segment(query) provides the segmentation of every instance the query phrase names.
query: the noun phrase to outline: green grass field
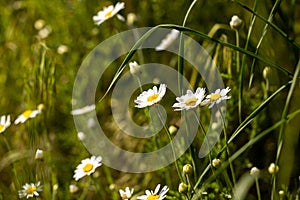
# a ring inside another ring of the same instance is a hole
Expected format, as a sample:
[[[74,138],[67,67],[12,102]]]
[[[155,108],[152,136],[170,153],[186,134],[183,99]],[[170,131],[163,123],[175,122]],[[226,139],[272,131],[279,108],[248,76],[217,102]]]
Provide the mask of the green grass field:
[[[165,199],[234,199],[238,200],[271,199],[300,199],[300,137],[300,81],[300,53],[300,2],[296,0],[287,1],[275,0],[188,0],[184,1],[148,0],[124,0],[125,7],[117,11],[123,18],[115,13],[107,11],[105,20],[98,26],[92,18],[106,6],[117,5],[118,1],[58,0],[45,1],[31,0],[1,0],[0,5],[0,145],[0,200],[12,200],[21,198],[53,200],[132,199],[160,200]],[[94,103],[98,121],[85,120],[90,132],[96,131],[94,123],[99,124],[107,137],[114,145],[129,152],[147,153],[159,150],[170,143],[172,151],[167,155],[142,163],[134,163],[137,167],[157,165],[160,160],[174,159],[172,163],[159,169],[141,173],[118,170],[105,164],[109,158],[124,165],[130,161],[108,150],[98,155],[103,158],[101,167],[97,160],[88,165],[78,166],[83,160],[94,156],[90,149],[98,150],[102,141],[79,132],[73,111],[77,101],[73,94],[81,90],[83,101],[95,96]],[[194,93],[198,87],[207,89],[204,98],[200,104],[199,96],[184,100],[185,106],[196,106],[186,111],[174,111],[172,105],[176,102],[176,91],[181,95],[186,95],[186,87],[175,76],[173,85],[167,84],[166,93],[159,97],[154,95],[145,100],[149,105],[138,108],[135,101],[141,93],[162,83],[170,74],[161,72],[160,68],[147,72],[130,74],[129,63],[135,61],[140,64],[157,63],[167,66],[185,79]],[[104,70],[105,61],[96,55],[117,55],[125,45],[139,47],[160,28],[180,31],[205,49],[211,60],[206,61],[202,54],[194,54],[192,43],[179,34],[175,36],[179,42],[174,53],[152,49],[133,49],[120,56]],[[111,48],[110,43],[104,47],[103,52],[95,52],[95,60],[89,57],[98,44],[126,31],[144,27],[153,27],[144,35],[136,35],[136,43],[129,38],[121,41],[120,48]],[[124,104],[121,99],[113,98],[113,89],[121,80],[126,82],[120,86],[126,88],[130,80],[139,85],[133,92],[125,89],[120,91],[131,101],[123,107],[128,109],[128,118],[117,122],[112,108]],[[94,62],[104,72],[96,87],[96,92],[87,87],[95,80],[88,78],[99,71],[97,67],[79,78],[85,84],[74,88],[74,83],[81,68]],[[146,130],[158,133],[147,139],[125,134],[120,126],[131,127],[127,120]],[[216,141],[204,157],[199,158],[198,154],[201,147],[210,142],[206,138],[211,132],[211,128],[220,130],[212,135]],[[224,85],[218,89],[231,88],[226,94],[212,94],[216,90],[210,84],[215,81],[214,70],[218,71]],[[196,68],[179,53],[190,52],[195,60],[199,61],[205,74],[198,74]],[[178,143],[169,142],[179,134],[180,129],[190,141],[183,140]],[[147,84],[141,84],[156,72],[162,76]],[[189,147],[177,158],[175,154],[181,144]],[[127,187],[135,190],[121,196],[119,190]],[[181,124],[186,121],[196,128],[194,137],[192,128]],[[83,175],[73,178],[77,166]],[[211,103],[225,97],[219,105]],[[235,14],[240,20],[230,23]],[[158,184],[162,185],[159,191],[154,191]],[[167,119],[162,123],[164,112]],[[154,190],[151,194],[144,190]],[[213,118],[217,122],[210,124]]]

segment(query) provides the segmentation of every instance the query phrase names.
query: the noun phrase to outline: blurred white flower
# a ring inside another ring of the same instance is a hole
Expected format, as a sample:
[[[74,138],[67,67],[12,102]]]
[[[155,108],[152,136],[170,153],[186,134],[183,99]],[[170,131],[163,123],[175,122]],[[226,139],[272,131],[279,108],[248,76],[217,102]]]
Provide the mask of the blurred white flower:
[[[125,8],[125,3],[123,2],[118,2],[115,6],[111,5],[107,7],[104,7],[103,10],[100,11],[96,14],[98,15],[93,16],[93,19],[96,25],[99,25],[108,19],[112,17],[118,13],[121,10]]]
[[[10,116],[10,115],[6,116],[1,116],[0,123],[0,133],[2,133],[11,125]]]
[[[97,168],[102,165],[101,160],[102,162],[102,157],[100,156],[93,156],[90,158],[88,158],[81,161],[81,164],[78,165],[74,173],[74,174],[73,178],[77,181],[83,177],[87,175],[90,175],[95,172],[96,168]]]
[[[172,29],[170,33],[166,35],[166,36],[161,42],[155,49],[157,51],[161,51],[167,49],[172,43],[179,35],[180,32],[178,30],[174,29]]]
[[[256,167],[252,167],[250,171],[250,174],[253,176],[258,177],[260,173],[260,170]]]
[[[221,160],[220,159],[216,159],[216,158],[212,160],[212,166],[216,168],[217,167],[221,164]]]
[[[187,90],[187,94],[184,95],[176,98],[176,99],[178,102],[179,103],[175,103],[172,107],[176,108],[175,109],[175,111],[188,110],[197,107],[202,101],[205,97],[205,89],[203,88],[197,88],[196,92],[194,94],[191,90]]]
[[[236,29],[240,27],[243,21],[236,15],[233,15],[229,24],[231,25],[229,26],[233,29]]]
[[[135,13],[129,13],[127,16],[127,21],[126,19],[127,23],[128,27],[129,26],[133,25],[136,20],[137,22],[137,17]]]
[[[14,122],[14,124],[24,123],[24,122],[30,118],[34,118],[35,117],[42,112],[39,110],[27,110],[25,111],[20,115],[17,118]]]
[[[170,126],[169,126],[168,130],[170,134],[174,134],[178,129],[176,126],[172,125]]]
[[[39,30],[43,28],[45,26],[46,22],[42,19],[37,19],[39,20],[35,21],[34,25],[35,29]]]
[[[73,194],[74,193],[76,193],[79,189],[77,185],[73,184],[72,184],[70,185],[69,186],[69,192]]]
[[[206,100],[204,100],[203,104],[210,104],[209,108],[212,108],[215,104],[219,104],[221,101],[226,100],[231,98],[231,96],[227,96],[228,92],[231,90],[228,86],[226,89],[218,89],[213,93],[210,94],[206,96]]]
[[[43,150],[39,149],[37,149],[35,155],[35,159],[37,160],[41,160],[45,157],[44,156]]]
[[[86,137],[84,133],[82,132],[78,132],[77,137],[78,135],[79,140],[83,141]]]
[[[165,199],[166,195],[167,191],[168,193],[169,188],[166,186],[163,187],[159,193],[160,185],[161,184],[158,184],[153,192],[151,189],[151,191],[147,190],[144,192],[147,194],[140,196],[138,196],[137,199],[142,200],[161,200]]]
[[[137,98],[134,102],[138,105],[135,105],[135,107],[140,108],[142,108],[153,105],[154,104],[159,102],[165,94],[166,92],[166,84],[160,84],[160,86],[158,90],[156,86],[153,87],[153,89],[149,89],[148,91],[145,91],[137,97]]]
[[[120,189],[119,191],[120,197],[123,199],[121,200],[126,200],[130,199],[134,191],[133,187],[131,190],[129,187],[126,187],[125,190]]]
[[[92,111],[95,110],[96,107],[95,104],[91,104],[93,105],[90,105],[77,109],[71,111],[71,114],[74,115],[79,115],[87,113]]]
[[[130,73],[133,75],[139,75],[137,74],[141,73],[141,66],[135,61],[129,63]]]
[[[19,194],[19,198],[21,198],[26,197],[27,199],[31,197],[38,196],[39,196],[39,193],[37,193],[42,191],[42,185],[41,187],[40,182],[35,183],[37,184],[31,183],[32,184],[25,183],[27,184],[23,185],[23,190],[19,190],[18,192]]]
[[[57,53],[62,55],[63,54],[67,52],[68,52],[68,46],[62,44],[60,45],[59,45],[57,49]]]
[[[52,30],[51,26],[48,25],[44,27],[45,28],[40,29],[38,33],[38,37],[41,39],[43,39],[47,38],[52,31]]]
[[[268,168],[268,172],[271,174],[277,173],[279,170],[279,166],[277,165],[274,164],[276,163],[271,163],[269,167]]]

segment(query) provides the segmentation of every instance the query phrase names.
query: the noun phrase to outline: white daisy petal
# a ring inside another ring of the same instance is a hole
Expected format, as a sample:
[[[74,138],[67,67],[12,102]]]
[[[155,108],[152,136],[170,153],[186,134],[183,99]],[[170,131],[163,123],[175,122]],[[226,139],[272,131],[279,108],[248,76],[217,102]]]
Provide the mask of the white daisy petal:
[[[0,133],[2,133],[11,125],[10,116],[10,115],[6,116],[1,116],[0,123]]]
[[[146,195],[142,195],[137,197],[137,199],[143,200],[154,199],[159,200],[163,200],[166,196],[167,191],[168,193],[169,188],[166,186],[163,187],[159,193],[160,185],[161,184],[158,184],[153,192],[151,189],[151,191],[147,190],[145,191]]]
[[[161,42],[155,49],[157,51],[161,51],[167,49],[179,35],[180,32],[174,29],[172,29],[170,33],[166,35],[166,36]]]
[[[39,193],[37,193],[42,191],[42,185],[41,187],[40,182],[35,183],[37,184],[32,183],[30,184],[27,183],[21,187],[24,189],[18,191],[20,199],[21,198],[26,197],[27,199],[31,197],[38,196],[39,196]]]
[[[166,87],[168,87],[164,84],[160,84],[160,86],[158,90],[156,86],[155,86],[147,91],[143,91],[137,98],[134,102],[136,103],[135,107],[140,108],[142,108],[153,105],[153,104],[157,103],[162,99],[166,92]]]
[[[212,108],[215,104],[219,104],[221,101],[226,100],[231,98],[231,96],[227,96],[228,92],[231,90],[228,86],[227,88],[220,90],[222,89],[217,89],[214,93],[210,93],[212,94],[206,96],[205,104],[210,104],[209,107],[210,108]]]
[[[28,110],[24,111],[21,115],[20,114],[14,122],[14,124],[24,123],[26,121],[30,118],[33,118],[37,116],[37,115],[41,113],[41,111],[39,110]]]
[[[179,102],[178,103],[174,103],[172,107],[176,109],[174,109],[175,111],[188,110],[194,108],[201,104],[205,96],[205,89],[203,88],[197,88],[196,92],[194,94],[191,90],[187,90],[187,93],[184,95],[180,97],[178,97],[175,99]]]
[[[101,160],[102,162],[102,157],[100,156],[92,156],[91,158],[87,158],[81,161],[81,164],[79,164],[74,172],[74,174],[73,178],[77,181],[83,177],[87,175],[90,175],[95,172],[96,168],[97,168],[102,165]]]
[[[111,5],[107,7],[104,7],[103,10],[100,11],[96,14],[98,15],[93,16],[93,20],[96,25],[100,25],[102,23],[115,15],[121,10],[125,8],[125,3],[123,2],[118,2],[115,6]],[[123,18],[125,21],[124,17],[120,17],[122,15],[118,16],[117,15],[118,19],[122,19]]]

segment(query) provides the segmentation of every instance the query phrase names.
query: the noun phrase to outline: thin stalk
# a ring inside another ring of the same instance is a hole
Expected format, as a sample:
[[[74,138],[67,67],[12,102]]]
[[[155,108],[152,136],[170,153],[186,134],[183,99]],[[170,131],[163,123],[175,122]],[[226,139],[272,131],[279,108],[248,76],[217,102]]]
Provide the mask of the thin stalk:
[[[173,141],[170,133],[168,129],[162,119],[159,109],[155,106],[156,109],[160,120],[163,125],[164,128],[166,133],[167,133],[168,138],[169,138],[172,151],[173,157],[174,157],[174,161],[177,173],[178,173],[178,176],[181,182],[185,182],[183,180],[183,178],[179,169],[179,164],[178,166],[176,155],[175,153]]]
[[[259,182],[257,177],[255,177],[255,181],[257,193],[258,200],[261,200],[261,196],[260,191]]]

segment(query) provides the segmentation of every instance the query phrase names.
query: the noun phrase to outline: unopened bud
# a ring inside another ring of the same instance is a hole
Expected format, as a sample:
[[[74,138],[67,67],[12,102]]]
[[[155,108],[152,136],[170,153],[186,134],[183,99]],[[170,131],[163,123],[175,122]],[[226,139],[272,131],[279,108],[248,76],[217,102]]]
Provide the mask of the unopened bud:
[[[231,28],[234,29],[239,29],[241,26],[243,22],[237,15],[233,15],[235,16],[232,16],[230,23],[229,23]]]
[[[38,160],[43,160],[44,156],[43,155],[43,150],[37,149],[35,155],[35,159]]]
[[[186,193],[188,189],[188,185],[187,185],[184,183],[180,183],[178,189],[179,193]]]
[[[130,73],[133,75],[137,75],[141,73],[140,67],[141,68],[139,64],[135,61],[129,63]]]
[[[73,184],[72,184],[70,185],[69,186],[69,192],[73,194],[74,193],[76,193],[79,189],[77,185]]]
[[[258,177],[259,176],[260,170],[256,167],[252,167],[250,171],[250,174],[253,176]]]
[[[221,164],[221,160],[219,159],[213,159],[212,162],[212,166],[216,168],[218,166]]]
[[[176,129],[178,128],[173,125],[171,125],[168,130],[169,130],[170,135],[171,134],[175,134],[173,133],[177,132],[178,129]]]
[[[187,174],[188,174],[192,173],[193,169],[193,167],[189,164],[187,164],[183,166],[183,172]]]
[[[269,167],[268,168],[268,172],[271,174],[277,173],[279,170],[279,166],[274,164],[275,163],[271,163]]]

